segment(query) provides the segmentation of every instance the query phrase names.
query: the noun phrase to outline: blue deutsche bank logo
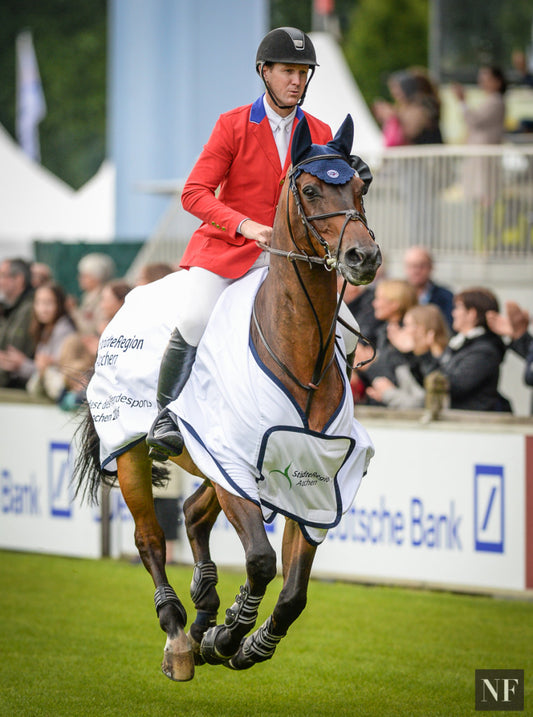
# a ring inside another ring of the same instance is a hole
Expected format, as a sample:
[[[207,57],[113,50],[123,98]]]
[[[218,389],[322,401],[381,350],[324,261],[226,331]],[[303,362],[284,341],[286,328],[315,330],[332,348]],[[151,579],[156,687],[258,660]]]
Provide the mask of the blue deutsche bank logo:
[[[70,476],[69,443],[50,442],[49,446],[48,463],[48,473],[49,495],[50,514],[55,517],[71,518],[72,514],[72,498],[70,488]]]
[[[476,465],[474,479],[474,527],[475,551],[504,553],[504,477],[503,466],[496,466]]]

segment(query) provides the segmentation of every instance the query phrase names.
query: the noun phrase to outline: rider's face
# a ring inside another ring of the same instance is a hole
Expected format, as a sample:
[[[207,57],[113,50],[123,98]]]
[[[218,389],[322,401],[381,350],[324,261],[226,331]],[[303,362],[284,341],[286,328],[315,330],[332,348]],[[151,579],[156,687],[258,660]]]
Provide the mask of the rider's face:
[[[309,68],[307,65],[275,63],[273,65],[264,67],[264,77],[267,83],[280,105],[285,105],[290,107],[291,109],[283,111],[287,115],[301,98],[304,91]],[[273,102],[268,93],[266,95],[267,101],[274,110],[280,114],[283,113]]]

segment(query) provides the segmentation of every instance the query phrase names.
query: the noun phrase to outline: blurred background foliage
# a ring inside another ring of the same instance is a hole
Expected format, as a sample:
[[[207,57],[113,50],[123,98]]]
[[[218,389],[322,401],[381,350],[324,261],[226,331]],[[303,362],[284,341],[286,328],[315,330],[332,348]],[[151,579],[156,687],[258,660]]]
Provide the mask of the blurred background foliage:
[[[32,31],[47,107],[47,114],[40,126],[42,164],[74,188],[78,188],[94,175],[106,155],[106,106],[107,0],[0,0],[0,123],[15,137],[15,42],[17,34],[26,28]],[[531,42],[533,0],[403,0],[337,0],[334,4],[337,21],[334,27],[350,67],[368,104],[380,96],[388,97],[386,81],[391,72],[414,65],[428,66],[429,13],[437,11],[440,30],[438,54],[442,80],[474,81],[479,64],[488,60],[509,69],[512,50],[518,48],[525,50]],[[295,26],[307,31],[313,29],[313,0],[270,0],[270,27]]]
[[[15,137],[16,91],[16,68],[15,45],[18,33],[26,29],[31,30],[48,112],[40,125],[40,139],[42,164],[74,188],[78,188],[94,175],[105,157],[106,141],[106,80],[107,0],[2,0],[0,6],[0,123]]]
[[[386,82],[391,72],[411,66],[428,67],[428,24],[429,0],[359,0],[354,6],[349,18],[348,25],[343,35],[342,47],[349,66],[357,80],[360,89],[368,104],[381,95],[389,99]]]

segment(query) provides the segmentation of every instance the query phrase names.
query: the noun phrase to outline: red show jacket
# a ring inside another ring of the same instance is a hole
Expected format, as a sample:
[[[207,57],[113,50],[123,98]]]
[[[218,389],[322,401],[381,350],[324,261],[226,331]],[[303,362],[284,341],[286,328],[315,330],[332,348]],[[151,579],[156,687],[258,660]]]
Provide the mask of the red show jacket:
[[[220,116],[209,139],[185,184],[182,194],[182,204],[185,210],[202,220],[202,224],[193,234],[180,263],[182,268],[202,267],[224,277],[234,279],[243,276],[252,266],[262,251],[256,243],[237,233],[237,228],[244,218],[272,227],[281,190],[290,161],[290,144],[284,168],[281,167],[278,151],[263,103],[262,96],[255,103],[234,109]],[[329,126],[305,112],[313,142],[317,144],[325,144],[333,138]],[[292,132],[305,113],[298,106]]]

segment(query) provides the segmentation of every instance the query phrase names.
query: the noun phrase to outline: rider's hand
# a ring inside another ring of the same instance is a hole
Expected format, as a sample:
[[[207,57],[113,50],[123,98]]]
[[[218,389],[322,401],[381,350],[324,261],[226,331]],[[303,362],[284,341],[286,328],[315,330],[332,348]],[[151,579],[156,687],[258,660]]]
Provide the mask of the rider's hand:
[[[246,219],[241,225],[240,232],[245,238],[266,244],[267,245],[271,244],[272,228],[258,223],[250,219]]]

